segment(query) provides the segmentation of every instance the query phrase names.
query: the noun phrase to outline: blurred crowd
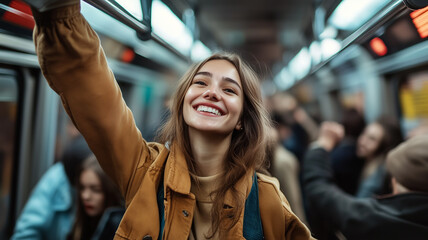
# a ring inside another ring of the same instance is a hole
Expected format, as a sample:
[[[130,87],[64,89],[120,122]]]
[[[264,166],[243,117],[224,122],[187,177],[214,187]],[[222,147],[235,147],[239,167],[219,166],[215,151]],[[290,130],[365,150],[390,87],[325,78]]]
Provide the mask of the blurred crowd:
[[[341,239],[425,239],[428,233],[428,150],[428,128],[424,125],[403,134],[398,119],[388,116],[380,116],[373,122],[366,123],[363,113],[353,108],[344,108],[339,122],[324,122],[316,121],[317,117],[311,116],[301,107],[293,96],[285,93],[278,93],[266,100],[267,106],[271,113],[274,130],[272,134],[273,142],[268,167],[269,172],[279,180],[281,189],[289,201],[293,210],[310,228],[313,236],[320,240]]]

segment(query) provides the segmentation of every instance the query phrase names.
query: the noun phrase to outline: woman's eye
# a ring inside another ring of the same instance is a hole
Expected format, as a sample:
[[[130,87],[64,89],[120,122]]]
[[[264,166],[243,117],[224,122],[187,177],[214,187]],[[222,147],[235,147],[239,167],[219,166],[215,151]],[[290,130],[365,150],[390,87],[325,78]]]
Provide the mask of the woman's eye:
[[[194,84],[201,85],[205,86],[207,84],[205,82],[201,81],[194,81]]]
[[[224,90],[225,92],[230,93],[236,94],[235,90],[231,89],[232,88],[228,88]]]
[[[91,189],[93,192],[100,193],[102,192],[102,188],[98,187],[91,187]]]

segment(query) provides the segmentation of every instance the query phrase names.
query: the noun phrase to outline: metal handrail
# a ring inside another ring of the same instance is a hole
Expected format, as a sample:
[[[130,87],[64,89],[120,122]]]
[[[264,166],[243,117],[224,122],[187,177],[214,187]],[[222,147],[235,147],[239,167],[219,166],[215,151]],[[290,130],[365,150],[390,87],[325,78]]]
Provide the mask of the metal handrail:
[[[107,0],[84,0],[84,1],[98,9],[102,11],[136,31],[138,33],[150,33],[150,27],[141,22],[126,12],[119,8],[111,2]],[[151,39],[174,54],[175,55],[185,61],[190,61],[189,57],[186,56],[177,50],[158,36],[151,31]]]
[[[312,75],[323,67],[331,61],[335,57],[341,52],[353,44],[362,43],[373,36],[373,34],[381,28],[384,24],[393,19],[403,15],[409,10],[403,2],[402,0],[395,0],[394,2],[388,5],[385,9],[381,11],[363,25],[349,36],[342,41],[342,45],[340,50],[334,55],[316,66],[311,71],[309,75]]]

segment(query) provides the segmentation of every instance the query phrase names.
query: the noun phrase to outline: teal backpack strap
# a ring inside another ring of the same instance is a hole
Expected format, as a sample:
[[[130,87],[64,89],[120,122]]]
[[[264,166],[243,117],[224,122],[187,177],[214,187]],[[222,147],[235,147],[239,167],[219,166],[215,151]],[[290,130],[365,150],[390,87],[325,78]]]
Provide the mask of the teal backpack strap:
[[[259,206],[258,189],[257,176],[255,172],[253,179],[253,182],[250,193],[245,203],[243,233],[244,237],[248,240],[259,240],[264,239],[263,230],[260,213]],[[163,232],[165,224],[164,205],[164,196],[163,177],[161,177],[157,192],[157,201],[159,213],[160,224],[159,235],[158,240],[162,240]]]
[[[158,240],[162,240],[164,227],[165,225],[164,205],[164,191],[163,176],[162,174],[161,179],[158,187],[157,194],[157,202],[159,214],[160,226]]]
[[[250,240],[259,240],[264,239],[263,229],[261,219],[259,204],[258,184],[257,177],[256,173],[254,173],[253,182],[251,190],[249,195],[245,203],[244,218],[243,234],[245,239]]]

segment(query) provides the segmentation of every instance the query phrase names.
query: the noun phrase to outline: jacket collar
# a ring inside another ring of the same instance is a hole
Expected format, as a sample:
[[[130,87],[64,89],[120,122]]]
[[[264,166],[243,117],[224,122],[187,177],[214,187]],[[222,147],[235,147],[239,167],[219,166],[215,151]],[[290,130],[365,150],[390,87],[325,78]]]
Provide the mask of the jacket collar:
[[[173,143],[171,149],[165,168],[165,174],[164,179],[166,187],[168,187],[172,190],[179,193],[189,195],[191,186],[191,181],[186,160],[182,151],[178,148],[177,144]]]
[[[246,200],[251,190],[253,179],[254,171],[252,170],[248,170],[244,176],[236,183],[235,188],[238,192],[240,195],[244,195]],[[235,207],[235,205],[233,202],[232,191],[229,189],[226,193],[225,197],[224,204],[231,207]]]
[[[172,143],[171,149],[165,168],[165,174],[164,179],[166,187],[168,187],[172,190],[179,193],[188,195],[190,194],[191,184],[191,180],[189,172],[187,163],[183,153],[176,143]],[[239,180],[235,186],[236,190],[247,198],[251,190],[252,182],[253,180],[254,170],[251,169]],[[230,207],[235,207],[235,204],[233,204],[233,198],[230,189],[226,194],[224,204]]]
[[[251,190],[253,180],[254,170],[250,170],[236,183],[235,188],[239,193],[245,196],[246,200]],[[239,219],[238,221],[226,235],[225,238],[230,239],[245,239],[243,235],[244,219],[244,213],[245,207],[244,205],[239,215]],[[224,201],[224,205],[233,208],[237,207],[235,206],[237,205],[233,202],[232,191],[228,190],[226,193]]]

